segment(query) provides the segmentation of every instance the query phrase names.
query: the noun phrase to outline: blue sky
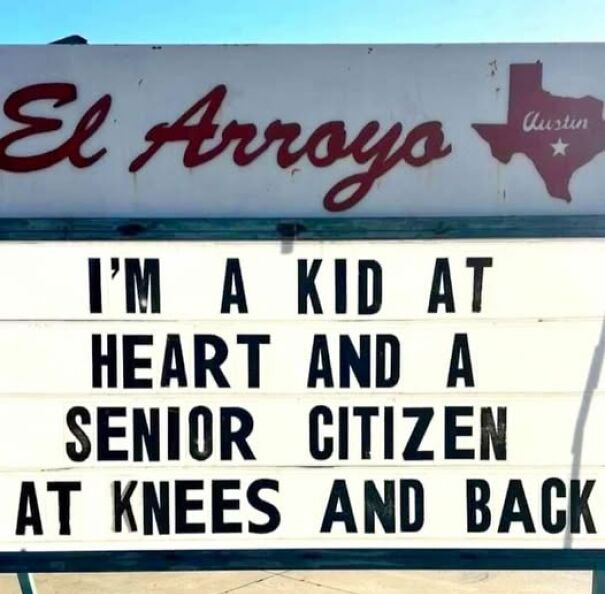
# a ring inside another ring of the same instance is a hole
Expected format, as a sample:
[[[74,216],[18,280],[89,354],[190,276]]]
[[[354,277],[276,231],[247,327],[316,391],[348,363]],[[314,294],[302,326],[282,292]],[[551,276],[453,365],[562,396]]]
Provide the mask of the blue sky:
[[[93,43],[238,43],[255,42],[276,43],[350,42],[487,42],[510,41],[605,41],[605,0],[281,0],[0,0],[9,9],[0,11],[0,43],[43,43],[78,32]]]

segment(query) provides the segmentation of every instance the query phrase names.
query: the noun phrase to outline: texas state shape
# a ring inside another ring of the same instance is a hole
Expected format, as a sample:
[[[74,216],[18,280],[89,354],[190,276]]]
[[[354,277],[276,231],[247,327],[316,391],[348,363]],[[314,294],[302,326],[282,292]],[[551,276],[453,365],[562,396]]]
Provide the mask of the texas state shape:
[[[514,64],[510,66],[510,82],[508,116],[506,124],[473,124],[473,128],[489,143],[493,156],[503,163],[508,163],[515,153],[524,154],[530,159],[544,181],[549,194],[553,197],[570,201],[569,182],[574,172],[594,158],[597,154],[605,149],[605,122],[602,118],[603,102],[590,96],[580,98],[558,97],[542,89],[542,63],[528,64]]]

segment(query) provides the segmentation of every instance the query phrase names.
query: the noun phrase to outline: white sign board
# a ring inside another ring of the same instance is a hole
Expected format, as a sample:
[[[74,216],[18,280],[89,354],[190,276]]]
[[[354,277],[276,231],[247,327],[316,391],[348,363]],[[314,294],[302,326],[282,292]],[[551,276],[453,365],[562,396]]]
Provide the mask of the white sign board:
[[[0,216],[260,216],[350,216],[605,214],[605,125],[603,118],[605,46],[601,44],[501,45],[464,46],[224,46],[0,47]]]
[[[605,524],[602,428],[605,409],[601,368],[605,343],[603,316],[605,240],[553,240],[527,241],[354,241],[297,243],[287,249],[279,242],[10,243],[0,247],[0,340],[0,552],[37,551],[340,549],[603,549]]]

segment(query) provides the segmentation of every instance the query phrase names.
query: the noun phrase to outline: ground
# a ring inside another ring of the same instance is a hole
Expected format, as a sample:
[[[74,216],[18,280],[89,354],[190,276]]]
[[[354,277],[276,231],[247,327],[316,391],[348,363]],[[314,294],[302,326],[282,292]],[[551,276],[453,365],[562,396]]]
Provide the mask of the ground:
[[[591,572],[520,572],[452,571],[438,572],[418,571],[414,572],[386,571],[291,571],[285,572],[243,571],[239,572],[175,573],[70,574],[37,574],[35,578],[38,594],[137,594],[142,591],[146,594],[225,594],[233,592],[242,594],[441,594],[591,594]],[[0,577],[0,594],[20,594],[15,574]]]

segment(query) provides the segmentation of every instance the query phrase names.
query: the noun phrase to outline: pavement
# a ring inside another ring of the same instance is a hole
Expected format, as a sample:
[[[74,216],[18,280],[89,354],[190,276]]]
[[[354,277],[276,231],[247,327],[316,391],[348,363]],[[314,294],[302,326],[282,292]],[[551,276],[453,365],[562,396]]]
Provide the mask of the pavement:
[[[233,592],[241,594],[479,594],[591,594],[591,572],[519,571],[515,572],[499,571],[291,571],[282,572],[242,571],[238,572],[177,572],[66,574],[36,574],[34,578],[38,594],[169,594],[225,594]],[[21,594],[15,574],[0,576],[0,594]]]

